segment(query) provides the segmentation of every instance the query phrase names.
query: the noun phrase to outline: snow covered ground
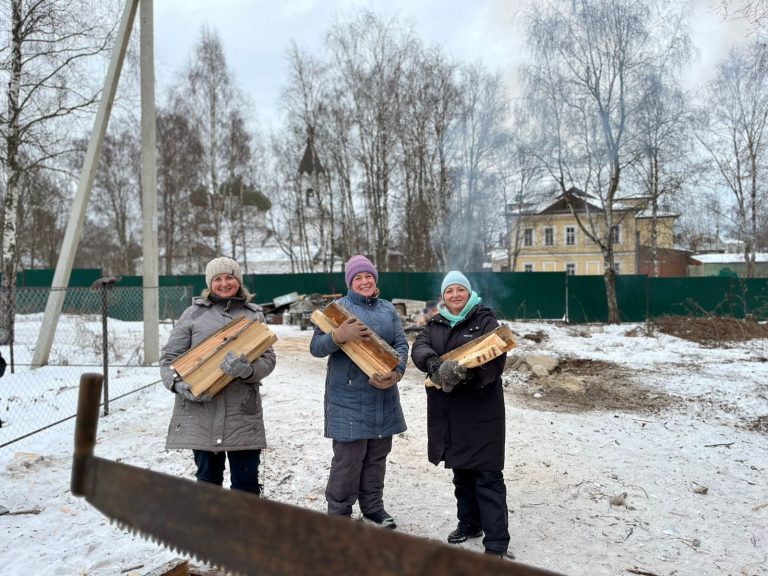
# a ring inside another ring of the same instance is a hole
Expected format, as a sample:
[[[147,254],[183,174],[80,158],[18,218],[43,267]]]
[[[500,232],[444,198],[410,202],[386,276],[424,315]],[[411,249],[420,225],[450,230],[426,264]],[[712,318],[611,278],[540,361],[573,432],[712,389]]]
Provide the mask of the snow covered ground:
[[[505,472],[510,512],[511,549],[520,561],[570,575],[768,575],[768,340],[754,340],[713,349],[658,333],[647,337],[637,325],[572,327],[541,323],[510,323],[520,339],[507,371],[507,455]],[[11,512],[0,517],[0,565],[5,575],[143,575],[178,555],[115,526],[69,490],[73,421],[0,449],[0,504]],[[268,449],[262,470],[267,498],[321,511],[325,509],[324,488],[331,456],[330,441],[323,437],[323,389],[325,362],[308,354],[309,333],[292,326],[272,326],[279,336],[277,369],[263,384]],[[456,523],[450,471],[427,463],[423,375],[411,366],[399,386],[409,430],[395,439],[387,473],[384,502],[403,532],[442,541]],[[160,384],[112,403],[110,415],[100,421],[96,455],[192,479],[194,467],[190,451],[166,451],[163,446],[173,398]],[[535,355],[556,357],[561,366],[549,375],[535,376],[521,358]],[[481,550],[476,539],[462,546]]]

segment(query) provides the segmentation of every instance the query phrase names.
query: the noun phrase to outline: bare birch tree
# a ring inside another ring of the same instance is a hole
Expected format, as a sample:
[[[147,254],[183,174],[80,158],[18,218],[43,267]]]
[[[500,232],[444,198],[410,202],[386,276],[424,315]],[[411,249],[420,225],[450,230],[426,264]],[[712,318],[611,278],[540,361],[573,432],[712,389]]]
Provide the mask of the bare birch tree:
[[[768,206],[768,50],[762,44],[751,44],[742,48],[733,50],[720,67],[718,76],[709,86],[705,117],[707,123],[700,135],[700,140],[710,154],[722,182],[731,193],[735,203],[735,220],[739,237],[744,243],[744,255],[748,277],[754,277],[755,253],[758,247],[760,217]]]
[[[457,151],[456,189],[451,200],[451,216],[447,221],[452,233],[449,248],[449,266],[467,270],[480,270],[486,251],[504,228],[504,200],[500,192],[500,177],[498,169],[508,135],[505,128],[508,112],[508,105],[500,75],[487,72],[479,65],[470,65],[462,68],[459,90],[461,97],[458,123],[454,134]]]
[[[688,39],[681,15],[664,12],[664,7],[647,0],[554,0],[533,8],[528,19],[528,34],[535,62],[526,69],[530,94],[540,105],[542,127],[551,139],[551,153],[547,163],[552,178],[564,193],[574,186],[597,200],[599,210],[573,211],[580,228],[588,240],[596,244],[602,253],[609,323],[619,323],[620,317],[616,294],[614,250],[614,233],[619,213],[614,210],[619,202],[623,172],[636,154],[628,134],[636,121],[638,110],[648,85],[646,79],[661,67],[678,65],[687,55]]]
[[[0,153],[6,179],[2,210],[2,289],[0,293],[0,326],[4,343],[13,338],[16,276],[19,266],[20,193],[28,173],[35,168],[49,166],[57,156],[70,150],[71,142],[66,126],[80,114],[89,111],[98,99],[99,91],[89,75],[93,58],[103,53],[111,40],[110,27],[113,23],[107,13],[100,15],[91,3],[83,0],[38,0],[34,2],[11,0],[0,4],[0,71],[7,89],[3,94],[3,104],[0,108]]]
[[[301,155],[296,165],[298,193],[293,209],[296,223],[299,227],[297,234],[302,250],[307,256],[307,271],[332,271],[335,263],[335,240],[339,234],[336,217],[341,203],[330,175],[326,153],[332,144],[328,140],[333,131],[332,119],[326,111],[330,106],[328,92],[331,85],[326,66],[317,58],[301,53],[295,44],[291,44],[288,55],[289,63],[289,81],[283,94],[286,107],[290,142]]]
[[[346,23],[336,23],[327,35],[327,41],[354,121],[356,146],[355,159],[362,169],[362,188],[368,224],[366,230],[369,234],[366,249],[372,253],[380,270],[388,270],[391,242],[390,217],[393,199],[392,178],[396,168],[397,148],[396,126],[401,104],[401,88],[404,64],[411,50],[410,46],[414,41],[412,33],[403,29],[395,20],[384,22],[367,10]]]
[[[658,75],[649,75],[645,82],[649,85],[643,90],[644,96],[638,107],[637,120],[633,130],[636,153],[632,168],[641,189],[649,200],[650,218],[650,244],[653,276],[658,278],[660,270],[658,250],[658,224],[663,203],[669,204],[670,197],[679,192],[692,172],[690,158],[692,154],[691,112],[686,96],[672,79],[664,79]]]
[[[159,233],[164,263],[164,274],[169,275],[182,272],[197,273],[200,269],[200,263],[188,260],[186,269],[180,267],[181,257],[190,257],[190,251],[198,247],[199,240],[195,218],[195,206],[192,202],[193,193],[197,190],[201,190],[204,183],[203,147],[198,129],[173,101],[166,108],[160,109],[157,118],[158,172],[157,170],[159,211],[161,217]],[[207,200],[207,195],[203,192],[202,197]]]
[[[185,72],[184,80],[175,93],[174,97],[185,106],[185,112],[195,123],[201,134],[201,140],[204,150],[204,165],[206,172],[205,189],[207,193],[209,222],[203,234],[213,236],[213,253],[222,254],[222,233],[224,228],[225,198],[220,189],[223,179],[224,161],[222,157],[222,142],[235,95],[231,73],[227,64],[221,39],[216,31],[203,26],[188,68]]]
[[[444,247],[450,243],[450,228],[439,224],[450,217],[452,207],[450,200],[454,187],[449,168],[449,144],[451,128],[457,124],[461,101],[457,78],[457,65],[449,61],[441,51],[435,49],[414,53],[404,75],[401,113],[399,117],[398,134],[402,150],[403,212],[402,222],[403,256],[409,268],[415,270],[442,270],[446,267]],[[436,229],[442,231],[442,236],[435,234]]]

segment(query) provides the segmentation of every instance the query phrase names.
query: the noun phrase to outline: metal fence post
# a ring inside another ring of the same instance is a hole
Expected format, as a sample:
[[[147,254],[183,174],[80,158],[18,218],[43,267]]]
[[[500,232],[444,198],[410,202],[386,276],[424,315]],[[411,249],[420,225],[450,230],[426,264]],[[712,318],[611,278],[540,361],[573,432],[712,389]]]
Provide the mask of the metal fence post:
[[[93,283],[91,288],[100,288],[102,297],[102,348],[103,370],[103,383],[104,415],[109,415],[109,385],[108,362],[108,328],[107,317],[108,307],[107,290],[120,280],[120,277],[111,276],[100,278]]]
[[[104,407],[104,414],[105,416],[109,414],[109,397],[108,352],[108,336],[107,313],[107,293],[108,285],[103,285],[101,290],[102,294],[102,347],[103,369],[103,385]]]

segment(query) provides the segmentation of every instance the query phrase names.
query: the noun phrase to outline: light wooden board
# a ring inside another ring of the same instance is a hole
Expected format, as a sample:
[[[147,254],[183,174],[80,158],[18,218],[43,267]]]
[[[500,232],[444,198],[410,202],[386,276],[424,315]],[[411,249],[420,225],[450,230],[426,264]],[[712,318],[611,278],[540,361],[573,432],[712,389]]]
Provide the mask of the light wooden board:
[[[443,360],[453,360],[468,368],[478,367],[500,356],[516,346],[512,331],[505,325],[501,325],[493,331],[472,340],[463,345],[439,357]],[[427,387],[441,388],[428,377],[424,380]]]
[[[215,395],[234,379],[222,371],[219,366],[227,353],[231,351],[238,357],[244,354],[252,363],[277,341],[277,337],[264,323],[241,316],[183,355],[193,354],[181,363],[183,374],[177,366],[178,362],[174,362],[171,366],[190,387],[195,397],[205,393]]]
[[[396,368],[400,361],[395,350],[371,330],[373,337],[366,341],[344,342],[340,347],[365,374],[371,377],[375,374],[383,375],[387,374]],[[323,311],[317,310],[312,313],[312,320],[323,332],[328,333],[335,329],[342,322],[353,315],[335,303],[331,303]]]

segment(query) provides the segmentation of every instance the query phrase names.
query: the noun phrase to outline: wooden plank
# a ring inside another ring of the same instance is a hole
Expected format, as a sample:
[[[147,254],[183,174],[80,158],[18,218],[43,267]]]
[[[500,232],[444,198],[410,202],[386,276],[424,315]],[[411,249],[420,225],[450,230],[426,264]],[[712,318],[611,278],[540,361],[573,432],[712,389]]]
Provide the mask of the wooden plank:
[[[231,350],[238,356],[244,353],[249,362],[253,362],[273,345],[277,340],[277,336],[262,323],[256,322],[241,336],[241,340],[244,339],[249,340],[247,347],[237,347],[237,343],[232,343],[236,346]],[[225,347],[211,358],[210,362],[213,364],[220,375],[206,391],[212,395],[216,394],[234,379],[220,371],[219,366],[225,355],[231,348]]]
[[[196,397],[204,393],[215,395],[234,379],[222,371],[219,366],[228,352],[232,352],[238,357],[244,353],[251,363],[262,354],[273,344],[277,341],[277,336],[264,324],[258,321],[249,321],[248,325],[237,333],[230,337],[197,367],[197,369],[187,375],[184,379],[190,386],[193,393]]]
[[[370,328],[371,335],[369,340],[359,341],[360,347],[374,359],[374,361],[390,367],[389,371],[395,368],[399,363],[397,352],[385,341]],[[324,315],[338,326],[345,321],[351,318],[360,321],[348,310],[336,302],[331,302],[323,311]]]
[[[506,325],[500,325],[496,329],[473,340],[440,356],[441,360],[453,360],[468,368],[474,368],[487,363],[503,354],[516,346],[513,334]],[[441,388],[428,377],[425,380],[425,387]]]
[[[371,330],[372,338],[366,341],[344,342],[340,347],[365,374],[371,377],[375,374],[385,375],[395,369],[400,361],[396,351],[388,344]],[[345,320],[354,316],[341,306],[335,303],[331,303],[323,311],[317,310],[312,313],[312,320],[324,333],[329,333]]]
[[[143,575],[146,576],[190,576],[188,561],[180,558],[176,558]]]
[[[232,337],[235,336],[247,326],[249,322],[245,315],[241,315],[216,332],[205,340],[176,358],[174,360],[171,367],[183,380],[186,375],[195,370],[202,364]]]
[[[234,379],[223,373],[219,367],[227,352],[231,351],[238,356],[245,354],[251,363],[277,341],[277,337],[264,323],[254,320],[249,320],[243,315],[231,322],[211,336],[175,360],[171,366],[190,387],[195,397],[205,393],[215,395]]]

